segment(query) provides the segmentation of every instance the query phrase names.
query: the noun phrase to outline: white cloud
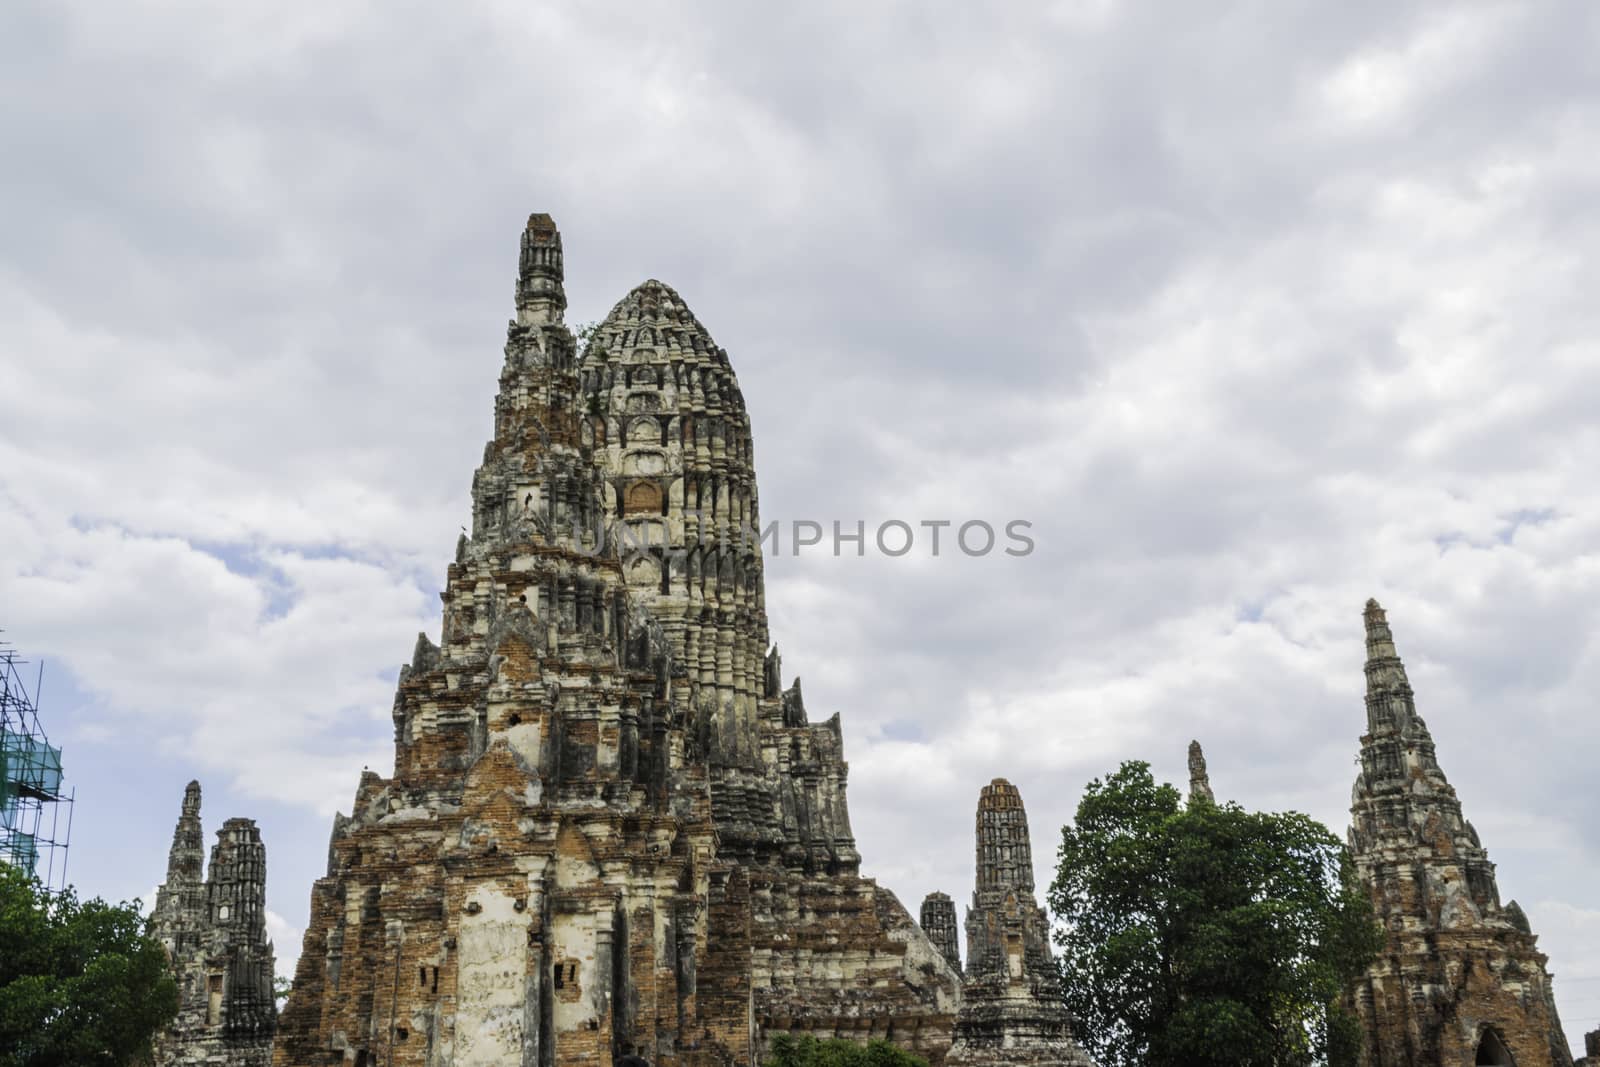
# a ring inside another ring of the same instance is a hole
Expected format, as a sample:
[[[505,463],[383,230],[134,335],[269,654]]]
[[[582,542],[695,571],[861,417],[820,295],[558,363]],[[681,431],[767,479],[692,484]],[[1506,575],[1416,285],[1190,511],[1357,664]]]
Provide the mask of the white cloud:
[[[1179,781],[1188,738],[1204,741],[1219,794],[1311,812],[1341,830],[1362,721],[1360,605],[1371,594],[1386,602],[1446,768],[1497,861],[1504,894],[1525,900],[1561,983],[1594,953],[1577,917],[1600,870],[1600,842],[1576,787],[1593,765],[1600,566],[1600,384],[1595,52],[1600,14],[1500,5],[1354,7],[1242,2],[1208,10],[1095,3],[1044,10],[814,4],[774,20],[739,5],[551,8],[496,2],[394,16],[372,4],[11,6],[0,17],[0,89],[41,104],[0,117],[11,165],[1,177],[0,600],[11,639],[64,662],[93,701],[73,717],[74,737],[135,736],[257,798],[324,810],[347,800],[362,764],[387,767],[393,675],[419,629],[436,630],[436,597],[489,422],[520,219],[550,209],[564,227],[573,320],[592,319],[648,275],[676,285],[734,357],[753,416],[767,519],[1029,518],[1039,548],[1025,559],[783,557],[768,562],[772,629],[817,718],[844,711],[855,824],[868,867],[907,899],[969,885],[971,805],[990,776],[1012,776],[1028,801],[1041,876],[1085,780],[1135,756]],[[272,885],[281,967],[291,967],[309,887]],[[1574,984],[1562,1003],[1574,1034],[1598,1013]],[[127,799],[170,826],[172,796]],[[322,843],[268,841],[275,858]]]

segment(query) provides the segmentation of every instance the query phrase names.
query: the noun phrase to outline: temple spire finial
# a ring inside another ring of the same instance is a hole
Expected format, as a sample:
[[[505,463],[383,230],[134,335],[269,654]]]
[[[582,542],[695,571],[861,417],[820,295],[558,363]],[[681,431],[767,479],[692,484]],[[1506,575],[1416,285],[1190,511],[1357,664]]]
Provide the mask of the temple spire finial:
[[[516,295],[517,321],[522,327],[562,323],[567,303],[564,291],[564,261],[560,234],[552,217],[545,212],[530,215],[521,239],[521,251]]]
[[[185,883],[199,884],[203,874],[204,852],[204,841],[200,816],[201,806],[201,787],[198,781],[190,781],[186,787],[169,852],[168,869],[168,881],[174,885]]]
[[[1413,694],[1404,665],[1398,653],[1385,611],[1376,599],[1368,599],[1363,613],[1366,638],[1366,658],[1365,667],[1369,731],[1375,733],[1391,729],[1400,731],[1425,730],[1415,710]]]
[[[1364,608],[1364,618],[1369,662],[1376,659],[1398,658],[1391,631],[1386,618],[1386,612],[1375,598],[1369,598]]]
[[[1198,740],[1191,740],[1188,749],[1188,765],[1190,777],[1189,800],[1192,805],[1198,802],[1215,803],[1215,797],[1209,781],[1207,767],[1201,744]]]

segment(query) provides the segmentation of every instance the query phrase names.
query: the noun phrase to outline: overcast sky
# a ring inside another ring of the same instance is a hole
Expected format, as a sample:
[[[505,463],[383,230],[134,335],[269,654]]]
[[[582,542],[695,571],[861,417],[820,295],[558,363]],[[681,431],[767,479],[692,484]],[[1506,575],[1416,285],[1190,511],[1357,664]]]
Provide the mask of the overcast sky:
[[[572,323],[593,320],[648,276],[673,284],[732,357],[752,415],[764,519],[1032,522],[1032,555],[783,556],[767,562],[771,628],[816,720],[842,710],[863,866],[913,909],[928,890],[970,895],[977,791],[997,774],[1018,783],[1030,812],[1041,883],[1085,782],[1134,757],[1182,783],[1186,742],[1203,740],[1219,797],[1313,814],[1343,834],[1363,724],[1363,601],[1384,602],[1446,772],[1549,956],[1571,1038],[1600,1023],[1600,826],[1594,819],[1600,633],[1600,8],[1588,3],[880,4],[388,4],[236,2],[7,3],[0,21],[0,628],[45,670],[42,711],[77,790],[71,876],[86,893],[146,897],[160,878],[186,780],[204,782],[207,836],[234,814],[262,822],[280,970],[291,970],[334,809],[349,805],[362,765],[390,771],[392,686],[419,630],[438,636],[438,596],[490,421],[523,220],[548,210],[563,229]]]

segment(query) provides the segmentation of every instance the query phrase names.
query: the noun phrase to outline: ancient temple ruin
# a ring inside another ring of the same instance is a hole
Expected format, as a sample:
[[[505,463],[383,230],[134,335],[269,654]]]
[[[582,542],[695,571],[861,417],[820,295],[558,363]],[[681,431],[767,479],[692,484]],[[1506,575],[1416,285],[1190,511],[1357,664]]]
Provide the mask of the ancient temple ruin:
[[[179,988],[179,1012],[172,1026],[157,1039],[156,1067],[265,1067],[270,1061],[276,1014],[273,986],[274,952],[265,930],[265,849],[254,821],[242,818],[229,819],[218,832],[208,868],[204,868],[204,840],[200,815],[201,789],[198,782],[188,783],[169,856],[166,880],[158,889],[149,932],[166,948]]]
[[[1361,739],[1360,769],[1353,791],[1349,845],[1361,880],[1371,891],[1375,911],[1386,932],[1386,944],[1348,998],[1363,1027],[1363,1063],[1369,1067],[1407,1067],[1424,1064],[1517,1064],[1523,1067],[1570,1067],[1572,1058],[1557,1015],[1545,958],[1515,900],[1501,906],[1493,865],[1437,761],[1434,743],[1414,704],[1413,693],[1382,608],[1370,599],[1365,607],[1367,732]]]
[[[1037,905],[1027,818],[1019,792],[1008,780],[996,778],[980,792],[976,820],[976,886],[966,919],[967,963],[954,1044],[946,1061],[947,1067],[1026,1067],[1032,1065],[1083,1067],[1093,1062],[1072,1037],[1072,1020],[1062,1000],[1059,976],[1049,945],[1049,923],[1044,909]]]
[[[940,1065],[949,1046],[960,980],[892,894],[862,876],[849,821],[839,717],[811,724],[797,682],[785,688],[768,636],[759,545],[744,533],[759,526],[750,423],[729,359],[672,288],[649,280],[620,301],[583,347],[566,325],[562,241],[549,215],[532,215],[525,230],[491,439],[472,483],[472,526],[447,570],[440,643],[420,637],[394,699],[395,763],[392,775],[363,774],[350,816],[335,820],[326,875],[314,885],[304,946],[272,1061],[282,1067],[434,1067],[607,1065],[634,1053],[661,1067],[758,1063],[775,1033],[890,1039]]]

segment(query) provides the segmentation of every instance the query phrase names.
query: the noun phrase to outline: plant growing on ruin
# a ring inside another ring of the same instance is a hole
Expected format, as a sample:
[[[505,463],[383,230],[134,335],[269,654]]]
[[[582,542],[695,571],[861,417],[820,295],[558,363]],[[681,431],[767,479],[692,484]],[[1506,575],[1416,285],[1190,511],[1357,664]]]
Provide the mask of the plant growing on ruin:
[[[798,1036],[784,1034],[774,1037],[771,1057],[765,1062],[765,1067],[927,1067],[926,1061],[880,1039],[861,1045],[842,1039],[819,1040],[807,1035]]]
[[[1058,871],[1048,897],[1060,926],[1056,934],[1068,1006],[1079,1019],[1082,1040],[1103,1067],[1209,1067],[1286,1067],[1319,1063],[1354,1064],[1357,1041],[1353,1021],[1339,1008],[1340,995],[1376,953],[1380,938],[1366,895],[1354,884],[1343,846],[1325,827],[1299,813],[1259,813],[1199,799],[1185,806],[1176,787],[1156,783],[1146,763],[1128,761],[1115,773],[1089,784],[1072,825],[1063,829]]]
[[[71,888],[55,893],[45,891],[34,876],[0,862],[0,1067],[116,1067],[148,1060],[153,1038],[177,1013],[177,990],[160,943],[145,935],[139,902],[112,904],[96,899],[81,903]]]

